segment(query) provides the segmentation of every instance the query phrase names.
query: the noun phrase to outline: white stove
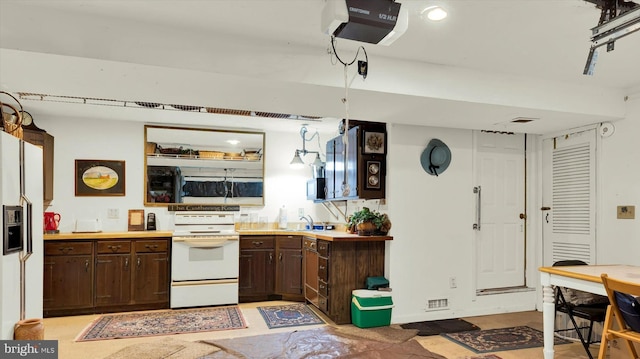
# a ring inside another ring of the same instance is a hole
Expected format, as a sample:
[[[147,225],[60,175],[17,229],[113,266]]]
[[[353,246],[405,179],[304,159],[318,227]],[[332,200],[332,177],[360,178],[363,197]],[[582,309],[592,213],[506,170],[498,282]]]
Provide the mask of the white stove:
[[[174,221],[175,227],[172,238],[171,291],[170,304],[171,308],[221,305],[238,303],[239,243],[239,234],[235,231],[234,216],[233,212],[176,212]]]

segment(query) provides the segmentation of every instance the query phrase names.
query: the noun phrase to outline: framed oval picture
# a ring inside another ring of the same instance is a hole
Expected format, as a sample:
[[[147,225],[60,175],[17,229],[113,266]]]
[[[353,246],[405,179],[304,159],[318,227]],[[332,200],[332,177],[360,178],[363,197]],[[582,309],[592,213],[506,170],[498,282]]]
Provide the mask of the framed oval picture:
[[[125,161],[103,160],[75,160],[75,196],[125,196]]]

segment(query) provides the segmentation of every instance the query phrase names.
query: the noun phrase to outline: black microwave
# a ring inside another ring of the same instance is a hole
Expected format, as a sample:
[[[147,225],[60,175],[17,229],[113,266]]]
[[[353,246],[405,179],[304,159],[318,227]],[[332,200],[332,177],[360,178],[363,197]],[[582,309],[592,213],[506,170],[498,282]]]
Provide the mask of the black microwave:
[[[307,200],[322,200],[326,198],[325,187],[325,178],[316,178],[307,181]]]

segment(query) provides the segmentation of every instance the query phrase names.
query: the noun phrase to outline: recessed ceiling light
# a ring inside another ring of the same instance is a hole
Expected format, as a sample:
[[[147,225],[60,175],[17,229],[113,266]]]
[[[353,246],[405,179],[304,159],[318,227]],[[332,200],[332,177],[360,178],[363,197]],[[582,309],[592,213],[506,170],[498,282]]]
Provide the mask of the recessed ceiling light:
[[[231,139],[229,140],[226,141],[226,142],[232,145],[237,145],[239,142],[239,140]]]
[[[421,11],[421,15],[424,19],[424,15],[425,17],[432,21],[440,21],[446,18],[448,14],[445,9],[439,6],[430,6]]]

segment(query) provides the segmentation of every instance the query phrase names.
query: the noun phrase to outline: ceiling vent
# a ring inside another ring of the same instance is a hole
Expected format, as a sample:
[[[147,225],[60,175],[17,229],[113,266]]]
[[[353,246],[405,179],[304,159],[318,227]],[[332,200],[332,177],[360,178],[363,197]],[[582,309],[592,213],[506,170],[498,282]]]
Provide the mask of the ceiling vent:
[[[509,122],[513,123],[517,123],[519,124],[528,123],[537,120],[539,120],[539,118],[521,117],[516,117]]]

